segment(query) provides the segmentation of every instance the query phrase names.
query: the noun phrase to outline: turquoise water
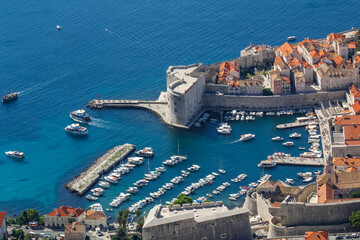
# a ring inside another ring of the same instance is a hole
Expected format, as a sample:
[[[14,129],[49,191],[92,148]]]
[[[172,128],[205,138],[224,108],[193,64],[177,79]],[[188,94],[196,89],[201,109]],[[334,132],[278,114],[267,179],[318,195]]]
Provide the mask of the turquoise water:
[[[17,102],[0,106],[0,151],[17,150],[25,152],[26,158],[22,161],[10,159],[0,154],[0,209],[17,214],[24,208],[36,208],[45,213],[60,205],[69,205],[87,207],[90,203],[85,199],[71,194],[64,188],[64,184],[113,146],[129,142],[139,147],[152,146],[157,156],[149,162],[151,168],[159,166],[163,160],[176,153],[178,140],[180,144],[180,153],[188,155],[189,160],[170,169],[157,180],[148,185],[122,207],[127,207],[137,200],[146,196],[182,170],[195,163],[202,167],[200,171],[192,174],[184,182],[163,196],[162,201],[169,200],[181,192],[184,187],[217,169],[221,163],[228,173],[216,179],[213,185],[197,191],[195,197],[203,195],[222,183],[241,173],[250,175],[243,183],[234,184],[215,200],[225,199],[239,187],[257,179],[261,173],[257,163],[275,151],[283,151],[284,147],[269,140],[274,135],[288,136],[291,130],[277,131],[275,125],[282,122],[294,121],[294,117],[268,117],[247,123],[234,123],[232,136],[220,136],[215,131],[215,126],[210,124],[189,131],[167,128],[155,115],[139,110],[122,110],[88,111],[94,119],[89,128],[89,136],[85,138],[75,138],[65,134],[63,127],[72,122],[68,116],[70,111],[85,107],[88,101],[100,94],[102,98],[141,99],[155,99],[165,87],[165,71],[169,65],[190,64],[196,62],[211,63],[237,57],[240,51],[250,43],[263,43],[279,45],[290,35],[295,35],[300,39],[307,37],[320,38],[333,31],[340,31],[359,26],[360,20],[355,17],[360,9],[360,3],[355,0],[345,2],[333,1],[238,1],[136,1],[48,1],[42,0],[34,1],[3,1],[0,13],[0,89],[12,89],[22,92]],[[145,171],[145,166],[140,166],[122,179],[120,183],[107,191],[100,201],[106,208],[111,199],[141,177]],[[316,169],[292,167],[277,167],[267,171],[275,178],[295,177],[296,172]],[[247,143],[230,143],[249,131],[256,134],[254,141]],[[298,146],[303,145],[306,138],[296,140],[296,146],[288,151],[294,155],[299,154]],[[55,25],[62,25],[62,30],[58,31]]]

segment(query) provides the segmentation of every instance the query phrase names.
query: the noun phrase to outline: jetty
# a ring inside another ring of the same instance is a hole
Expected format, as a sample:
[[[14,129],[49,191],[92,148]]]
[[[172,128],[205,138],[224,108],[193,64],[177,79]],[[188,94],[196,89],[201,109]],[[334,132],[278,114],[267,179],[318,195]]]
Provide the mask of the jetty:
[[[290,128],[303,127],[308,125],[310,123],[308,122],[293,122],[295,123],[290,123],[280,124],[275,127],[278,129],[286,129]]]
[[[282,157],[284,156],[279,157],[275,156],[269,156],[268,159],[269,161],[273,161],[274,162],[278,165],[285,165],[304,166],[323,166],[325,165],[324,160],[323,158],[314,158],[294,157]]]
[[[126,144],[117,146],[108,151],[102,156],[96,159],[93,164],[86,169],[75,177],[69,182],[64,186],[71,192],[73,192],[81,196],[94,184],[96,183],[103,173],[108,172],[113,166],[122,161],[136,149],[136,146],[131,144],[126,143]]]

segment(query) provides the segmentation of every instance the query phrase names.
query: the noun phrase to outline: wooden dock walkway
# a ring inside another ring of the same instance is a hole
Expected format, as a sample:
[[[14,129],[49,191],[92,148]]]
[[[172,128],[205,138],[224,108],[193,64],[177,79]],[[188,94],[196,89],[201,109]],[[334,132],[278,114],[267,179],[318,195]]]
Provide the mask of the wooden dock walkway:
[[[278,165],[287,165],[306,166],[324,166],[324,162],[323,158],[312,158],[294,157],[280,157],[270,156],[269,155],[268,160],[275,162]]]
[[[136,146],[131,144],[126,144],[117,146],[108,151],[102,156],[96,159],[94,163],[78,175],[64,186],[70,190],[68,191],[73,192],[79,194],[77,195],[82,195],[93,185],[98,181],[102,174],[110,170],[113,166],[121,161],[129,155],[135,150]]]

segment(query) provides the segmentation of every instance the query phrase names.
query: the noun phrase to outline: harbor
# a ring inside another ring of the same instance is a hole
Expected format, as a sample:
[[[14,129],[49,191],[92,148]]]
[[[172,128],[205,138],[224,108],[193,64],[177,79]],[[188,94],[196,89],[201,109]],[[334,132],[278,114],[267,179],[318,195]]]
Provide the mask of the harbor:
[[[108,171],[115,165],[131,154],[135,150],[136,146],[131,144],[126,143],[126,144],[117,146],[108,151],[102,156],[100,158],[96,159],[94,163],[86,169],[65,185],[65,187],[69,189],[70,192],[73,192],[81,196],[94,184],[95,184],[102,174]]]
[[[324,166],[324,159],[322,158],[315,158],[295,157],[282,157],[270,156],[270,160],[269,158],[267,159],[273,162],[277,164],[275,165],[285,165],[304,166],[312,166],[316,167],[320,166]]]

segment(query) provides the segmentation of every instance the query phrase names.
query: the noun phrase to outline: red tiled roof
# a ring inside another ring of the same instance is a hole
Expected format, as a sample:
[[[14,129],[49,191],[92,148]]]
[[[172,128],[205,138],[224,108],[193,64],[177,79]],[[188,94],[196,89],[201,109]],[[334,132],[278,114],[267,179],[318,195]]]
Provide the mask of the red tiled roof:
[[[334,40],[335,39],[345,39],[345,35],[344,35],[340,33],[336,34],[337,33],[332,33],[328,35],[327,38],[327,39],[329,42]]]
[[[301,65],[302,64],[304,68],[308,68],[308,69],[313,67],[308,63],[305,61],[301,61]]]
[[[85,211],[80,208],[81,207],[74,209],[76,208],[71,208],[71,206],[62,206],[58,209],[54,209],[54,211],[45,215],[46,216],[53,216],[70,217],[78,217],[85,212]]]
[[[357,168],[353,167],[348,167],[347,170],[347,172],[356,172],[357,170]]]
[[[228,85],[234,87],[239,87],[239,81],[235,81],[231,80],[232,81],[229,81]]]
[[[344,59],[339,55],[337,55],[337,56],[333,58],[334,67],[336,67],[336,68],[340,66],[340,65],[343,61]]]
[[[355,85],[351,85],[349,88],[349,90],[354,97],[355,98],[360,98],[360,92],[357,86]]]
[[[301,47],[302,47],[305,42],[309,42],[308,43],[313,45],[313,41],[307,38],[304,39],[304,40],[297,44]]]
[[[285,76],[282,76],[282,81],[289,83],[290,83],[290,81],[289,77]]]
[[[348,44],[348,48],[351,49],[356,49],[356,43],[352,41],[353,42],[349,42]]]
[[[354,61],[356,64],[360,62],[360,56],[358,55],[357,55],[354,57]]]
[[[314,58],[320,58],[319,52],[315,51],[317,50],[313,50],[308,53]]]
[[[334,190],[331,186],[326,183],[325,183],[319,187],[318,190],[318,203],[324,203],[329,200],[333,200],[334,198]]]
[[[352,106],[354,111],[356,115],[360,115],[360,101],[358,100],[356,100],[353,105],[354,106]]]
[[[86,214],[86,218],[88,219],[99,220],[106,220],[106,215],[103,213],[105,212],[99,211],[88,210]]]
[[[257,51],[259,52],[263,50],[262,49],[261,47],[257,47],[256,50]]]
[[[360,125],[360,116],[356,115],[346,115],[348,116],[343,116],[335,118],[335,123],[336,125],[347,126],[352,126],[353,124],[358,125]]]
[[[285,42],[282,46],[278,47],[280,48],[275,51],[277,52],[281,51],[284,57],[285,57],[289,54],[291,54],[294,50],[295,48],[296,50],[296,45],[289,44],[288,42]]]
[[[305,232],[305,240],[327,240],[328,238],[328,232],[322,231],[317,231],[315,232]]]
[[[360,167],[360,158],[354,158],[338,157],[334,157],[333,160],[333,164],[336,165],[352,167],[357,166],[355,167]]]
[[[5,219],[6,213],[7,212],[0,212],[0,225],[1,227]]]
[[[221,64],[219,68],[219,72],[222,68],[228,69],[226,70],[230,70],[230,66],[228,62],[225,62]]]

